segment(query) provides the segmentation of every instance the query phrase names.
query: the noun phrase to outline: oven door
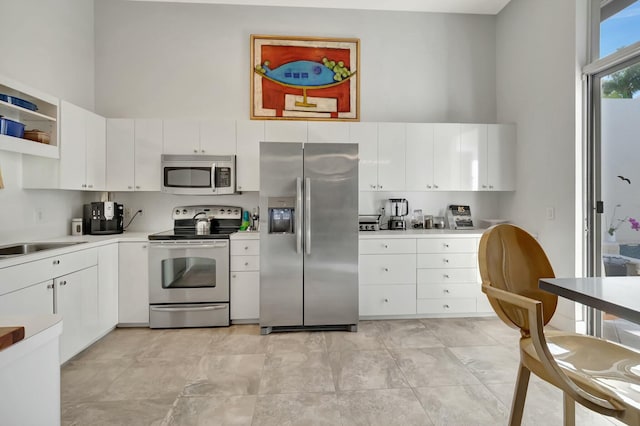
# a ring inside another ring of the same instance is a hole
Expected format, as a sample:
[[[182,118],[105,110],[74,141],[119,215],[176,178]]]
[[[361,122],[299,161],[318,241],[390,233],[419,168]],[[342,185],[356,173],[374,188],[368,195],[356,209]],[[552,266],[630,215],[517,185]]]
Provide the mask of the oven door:
[[[229,302],[229,240],[195,240],[193,241],[167,242],[150,242],[149,261],[149,295],[151,304],[174,303],[194,303]]]

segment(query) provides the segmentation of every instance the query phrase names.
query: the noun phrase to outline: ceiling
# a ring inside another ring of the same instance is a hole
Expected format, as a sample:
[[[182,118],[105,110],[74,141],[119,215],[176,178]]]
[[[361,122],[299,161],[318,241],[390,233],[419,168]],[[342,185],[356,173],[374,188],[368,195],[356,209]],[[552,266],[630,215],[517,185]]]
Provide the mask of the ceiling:
[[[346,9],[426,12],[480,14],[497,15],[510,0],[382,0],[133,0],[138,1],[171,2],[176,3],[200,3],[238,5],[271,6]]]

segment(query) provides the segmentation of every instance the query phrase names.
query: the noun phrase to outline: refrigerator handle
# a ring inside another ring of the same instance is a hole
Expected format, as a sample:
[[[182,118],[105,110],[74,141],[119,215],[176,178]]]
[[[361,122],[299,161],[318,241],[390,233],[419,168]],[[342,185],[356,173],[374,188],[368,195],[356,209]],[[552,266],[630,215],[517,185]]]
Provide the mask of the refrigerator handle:
[[[295,214],[294,218],[296,230],[295,229],[296,239],[296,253],[300,253],[302,249],[302,212],[303,208],[302,195],[302,178],[298,177],[296,180],[296,201]]]
[[[304,220],[305,224],[305,251],[307,255],[311,255],[311,192],[311,183],[310,178],[305,178],[305,187],[304,191],[305,195],[305,210],[304,208],[305,216]]]

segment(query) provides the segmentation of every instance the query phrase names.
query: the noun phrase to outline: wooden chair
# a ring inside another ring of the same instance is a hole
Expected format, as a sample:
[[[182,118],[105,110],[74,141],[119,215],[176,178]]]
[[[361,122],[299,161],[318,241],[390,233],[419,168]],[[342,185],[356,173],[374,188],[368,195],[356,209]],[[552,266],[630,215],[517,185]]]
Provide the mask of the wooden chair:
[[[564,425],[575,425],[575,401],[596,412],[613,417],[629,425],[640,425],[640,352],[602,339],[573,333],[554,331],[544,332],[543,328],[553,316],[557,303],[557,296],[539,289],[538,278],[553,278],[554,273],[546,255],[535,239],[525,231],[513,225],[501,224],[486,230],[480,241],[478,258],[483,290],[499,318],[511,327],[520,329],[520,364],[513,399],[509,424],[518,426],[521,422],[529,378],[531,372],[562,390],[564,394]]]

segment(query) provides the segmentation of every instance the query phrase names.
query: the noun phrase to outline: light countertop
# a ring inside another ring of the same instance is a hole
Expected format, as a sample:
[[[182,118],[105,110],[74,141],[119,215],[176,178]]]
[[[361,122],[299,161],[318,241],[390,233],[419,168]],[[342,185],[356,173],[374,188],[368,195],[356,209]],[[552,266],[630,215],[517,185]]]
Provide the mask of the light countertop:
[[[405,230],[391,230],[369,231],[359,231],[359,239],[393,238],[403,239],[404,238],[457,238],[480,237],[485,230],[486,229],[455,230],[447,229],[409,229]]]

